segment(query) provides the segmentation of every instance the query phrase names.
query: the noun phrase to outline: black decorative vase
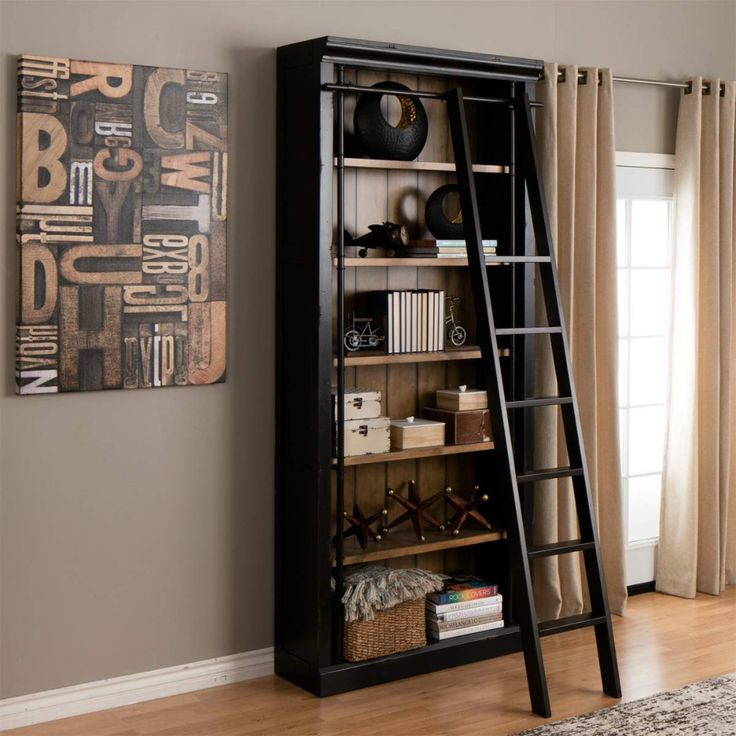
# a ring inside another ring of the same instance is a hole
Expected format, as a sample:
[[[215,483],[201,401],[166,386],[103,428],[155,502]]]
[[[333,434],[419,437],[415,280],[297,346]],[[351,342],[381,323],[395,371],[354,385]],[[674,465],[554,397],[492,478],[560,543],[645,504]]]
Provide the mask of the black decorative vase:
[[[363,151],[371,158],[398,160],[412,160],[417,157],[425,145],[428,133],[428,121],[425,109],[419,100],[408,96],[397,95],[402,111],[401,118],[396,126],[391,125],[384,116],[380,107],[383,94],[367,92],[359,95],[354,114],[354,122],[355,136]],[[382,82],[372,85],[372,89],[399,89],[410,91],[408,87],[395,82]]]
[[[427,227],[433,236],[437,239],[452,239],[465,240],[465,233],[461,212],[459,209],[457,216],[451,220],[445,213],[444,202],[446,197],[452,193],[459,193],[459,186],[454,184],[448,184],[440,187],[431,194],[427,201],[425,211],[425,219]]]

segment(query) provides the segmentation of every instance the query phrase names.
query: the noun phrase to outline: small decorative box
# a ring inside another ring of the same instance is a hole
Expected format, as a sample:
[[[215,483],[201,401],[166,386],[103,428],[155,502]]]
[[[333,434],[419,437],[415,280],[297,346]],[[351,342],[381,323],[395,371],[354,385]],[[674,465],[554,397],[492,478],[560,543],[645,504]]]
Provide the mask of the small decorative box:
[[[400,450],[444,445],[445,431],[444,423],[437,421],[410,417],[399,420],[391,419],[391,448]]]
[[[390,451],[391,441],[390,419],[386,416],[373,418],[348,420],[344,422],[344,456],[350,456],[370,454],[386,453]]]
[[[460,386],[456,389],[436,390],[436,408],[454,411],[462,411],[482,409],[488,409],[487,391],[478,389],[469,389],[465,386]]]
[[[381,417],[381,401],[382,397],[381,392],[358,388],[346,388],[344,392],[344,420],[376,418]],[[333,394],[333,400],[335,411],[335,422],[337,419],[337,409],[336,394]]]
[[[489,409],[483,409],[458,411],[430,408],[424,408],[423,415],[429,419],[443,422],[445,426],[445,443],[449,445],[454,444],[463,444],[489,442],[492,436]]]

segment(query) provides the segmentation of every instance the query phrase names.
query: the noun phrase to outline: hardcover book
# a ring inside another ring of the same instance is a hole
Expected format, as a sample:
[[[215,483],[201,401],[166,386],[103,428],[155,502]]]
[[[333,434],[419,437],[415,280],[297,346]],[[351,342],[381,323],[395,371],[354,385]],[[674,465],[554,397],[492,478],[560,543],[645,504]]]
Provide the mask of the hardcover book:
[[[428,601],[439,604],[453,603],[484,598],[497,595],[498,591],[498,587],[478,578],[466,576],[448,578],[442,591],[436,593],[432,593],[427,596]]]

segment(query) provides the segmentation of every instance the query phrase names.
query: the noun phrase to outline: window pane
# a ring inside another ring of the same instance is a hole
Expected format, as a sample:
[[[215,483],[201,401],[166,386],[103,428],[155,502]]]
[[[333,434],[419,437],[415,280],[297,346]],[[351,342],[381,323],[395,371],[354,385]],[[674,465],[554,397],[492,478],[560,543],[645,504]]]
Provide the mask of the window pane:
[[[627,421],[628,417],[628,409],[621,409],[619,412],[620,445],[621,474],[625,477],[628,475],[628,455],[627,451],[628,445],[627,437],[628,431],[628,425]]]
[[[628,405],[628,384],[629,378],[628,369],[629,347],[629,341],[622,338],[619,342],[618,361],[619,359],[618,376],[618,384],[619,406],[624,406]]]
[[[616,225],[617,229],[617,258],[619,266],[627,265],[625,252],[626,248],[625,244],[626,240],[626,200],[622,199],[617,199],[617,221]]]
[[[666,402],[668,343],[668,338],[639,338],[630,340],[629,387],[629,400],[631,405],[654,404]]]
[[[628,479],[628,543],[659,537],[659,530],[661,485],[661,474]]]
[[[631,207],[631,266],[667,266],[669,262],[668,253],[669,227],[669,202],[665,200],[632,200]]]
[[[669,295],[670,273],[668,269],[644,269],[630,271],[630,289],[631,293],[630,308],[630,315],[631,335],[667,335],[669,323]]]
[[[631,272],[629,269],[618,269],[617,277],[618,299],[618,313],[619,325],[618,330],[620,336],[627,336],[629,332],[628,322],[629,318],[629,276]]]
[[[636,408],[629,408],[628,466],[628,472],[632,475],[657,472],[661,472],[662,468],[664,444],[665,412],[665,406]]]

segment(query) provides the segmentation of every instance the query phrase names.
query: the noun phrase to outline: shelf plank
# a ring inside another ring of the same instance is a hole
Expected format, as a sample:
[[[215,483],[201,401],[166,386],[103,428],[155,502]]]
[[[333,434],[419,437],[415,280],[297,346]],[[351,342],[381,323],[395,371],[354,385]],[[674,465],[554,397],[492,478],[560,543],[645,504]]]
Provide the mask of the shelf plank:
[[[399,364],[435,362],[444,362],[458,360],[474,360],[482,358],[480,348],[476,346],[469,346],[461,348],[430,352],[389,354],[381,352],[367,351],[345,356],[345,367],[368,365]],[[336,357],[333,361],[333,366],[337,365]]]
[[[345,158],[345,168],[352,168],[381,169],[402,170],[423,171],[454,172],[456,168],[454,163],[450,162],[406,161],[363,158]],[[472,166],[475,173],[493,173],[504,174],[510,171],[509,166],[484,164],[476,164]],[[337,158],[334,158],[334,165],[337,166]]]
[[[472,443],[457,445],[447,445],[400,450],[396,450],[386,453],[351,456],[345,458],[345,467],[350,466],[407,460],[431,457],[436,457],[493,450],[494,446],[493,440],[488,442]],[[333,459],[333,466],[337,461]]]
[[[403,258],[399,257],[381,258],[344,258],[344,265],[347,267],[468,267],[468,259],[464,257],[460,258],[455,257],[451,258]],[[487,265],[502,265],[498,263],[492,263],[487,261]],[[334,264],[336,267],[337,263],[335,258]]]
[[[375,258],[345,257],[344,262],[345,267],[468,267],[468,261],[467,257],[407,258],[397,257]],[[517,263],[549,263],[549,257],[543,256],[486,256],[486,266],[505,266]],[[333,258],[333,265],[337,267],[337,259]]]
[[[507,538],[505,530],[495,529],[493,530],[464,530],[457,536],[450,535],[447,531],[440,533],[428,530],[425,542],[419,542],[412,530],[393,532],[387,535],[379,542],[369,542],[367,548],[363,550],[356,539],[352,537],[345,540],[343,565],[348,565],[396,558],[411,555],[427,553],[497,541]],[[335,565],[334,558],[331,565]]]
[[[461,348],[454,348],[443,351],[412,353],[388,354],[376,351],[367,351],[345,356],[345,366],[349,367],[373,365],[384,365],[439,362],[446,362],[460,360],[479,360],[481,356],[480,348],[476,346],[468,346]],[[498,352],[500,357],[509,357],[511,353],[509,348],[501,348]],[[337,358],[333,358],[333,367],[337,367]]]

